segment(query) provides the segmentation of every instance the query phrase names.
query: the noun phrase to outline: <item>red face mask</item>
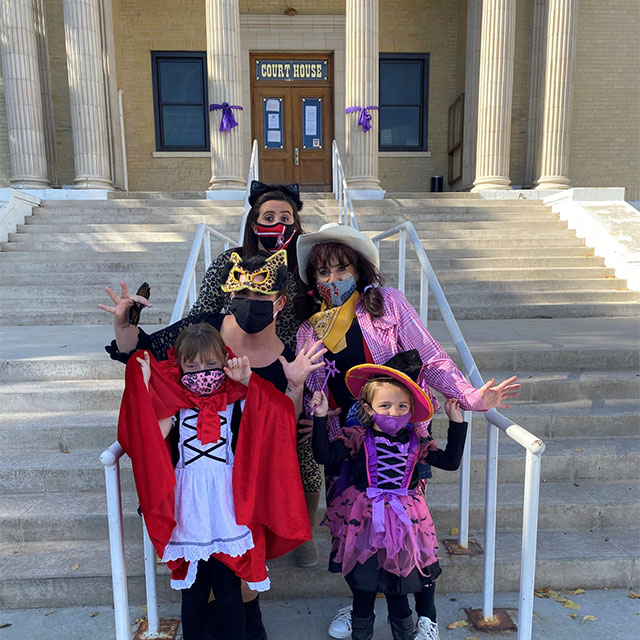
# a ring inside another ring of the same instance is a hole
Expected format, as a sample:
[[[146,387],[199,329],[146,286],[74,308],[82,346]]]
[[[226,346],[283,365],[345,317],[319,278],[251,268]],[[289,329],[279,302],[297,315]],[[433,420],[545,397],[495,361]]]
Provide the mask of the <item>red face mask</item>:
[[[269,252],[274,253],[280,250],[287,248],[297,231],[293,224],[287,224],[278,223],[271,225],[256,224],[256,234],[259,238],[264,248]]]

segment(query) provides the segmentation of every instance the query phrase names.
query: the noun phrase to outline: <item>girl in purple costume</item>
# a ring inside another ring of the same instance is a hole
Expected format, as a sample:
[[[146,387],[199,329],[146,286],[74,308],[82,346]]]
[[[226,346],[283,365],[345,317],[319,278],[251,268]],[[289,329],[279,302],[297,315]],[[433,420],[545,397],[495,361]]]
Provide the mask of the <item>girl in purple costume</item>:
[[[463,420],[456,400],[449,399],[444,407],[450,421],[446,450],[440,450],[432,440],[421,443],[413,428],[413,423],[429,420],[434,412],[429,397],[417,383],[422,364],[418,351],[400,352],[384,365],[367,364],[354,367],[347,372],[346,383],[349,391],[360,400],[359,425],[343,429],[343,436],[330,442],[327,429],[328,400],[322,391],[315,391],[311,403],[315,410],[313,425],[313,449],[316,460],[322,464],[332,464],[349,459],[349,486],[327,506],[327,521],[332,537],[330,571],[342,572],[353,593],[352,640],[370,640],[373,636],[375,598],[378,592],[385,593],[394,640],[438,639],[438,630],[434,602],[435,580],[441,571],[437,559],[438,547],[435,530],[423,492],[418,490],[417,462],[423,461],[439,468],[454,470],[459,467],[465,442],[467,426]],[[407,596],[410,592],[414,594],[419,617],[417,631],[414,625]]]

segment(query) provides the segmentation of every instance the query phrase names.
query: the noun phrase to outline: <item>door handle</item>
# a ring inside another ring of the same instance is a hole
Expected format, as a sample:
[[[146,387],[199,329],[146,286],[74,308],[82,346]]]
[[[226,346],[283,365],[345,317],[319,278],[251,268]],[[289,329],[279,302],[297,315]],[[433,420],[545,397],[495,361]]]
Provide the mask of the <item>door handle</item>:
[[[299,149],[296,147],[294,150],[294,162],[297,167],[299,164]]]

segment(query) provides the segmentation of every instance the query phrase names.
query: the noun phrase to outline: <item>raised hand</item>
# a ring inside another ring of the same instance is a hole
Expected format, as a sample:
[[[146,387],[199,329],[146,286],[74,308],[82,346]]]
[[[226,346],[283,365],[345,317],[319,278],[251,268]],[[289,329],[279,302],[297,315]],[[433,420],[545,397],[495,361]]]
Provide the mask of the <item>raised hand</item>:
[[[463,422],[463,417],[459,407],[459,401],[454,398],[448,398],[445,403],[445,411],[450,421],[458,423]]]
[[[242,358],[235,357],[228,360],[227,364],[224,368],[224,371],[227,377],[248,387],[251,372],[252,374],[249,360],[247,356],[240,357]]]
[[[149,387],[149,381],[151,376],[150,359],[149,353],[146,351],[144,351],[143,358],[136,357],[136,359],[140,365],[142,372],[144,383],[148,390]]]
[[[315,391],[313,394],[310,405],[311,409],[316,417],[326,417],[328,410],[328,401],[327,397],[323,391]]]
[[[513,376],[494,386],[495,379],[493,378],[485,383],[479,390],[484,403],[487,409],[496,408],[509,408],[511,405],[504,404],[504,400],[508,398],[519,396],[518,390],[521,386],[519,383],[513,384],[518,377]]]
[[[121,292],[119,297],[110,287],[105,287],[105,291],[109,296],[114,306],[98,304],[99,308],[114,315],[114,324],[119,325],[128,325],[128,314],[130,308],[136,301],[146,307],[152,306],[150,302],[142,296],[135,295],[130,295],[126,282],[120,282],[121,288]]]
[[[302,387],[308,376],[311,372],[324,367],[324,361],[321,357],[327,352],[327,348],[320,348],[322,344],[321,340],[316,341],[309,347],[310,340],[307,340],[293,362],[289,362],[282,356],[278,356],[290,386],[295,389]]]

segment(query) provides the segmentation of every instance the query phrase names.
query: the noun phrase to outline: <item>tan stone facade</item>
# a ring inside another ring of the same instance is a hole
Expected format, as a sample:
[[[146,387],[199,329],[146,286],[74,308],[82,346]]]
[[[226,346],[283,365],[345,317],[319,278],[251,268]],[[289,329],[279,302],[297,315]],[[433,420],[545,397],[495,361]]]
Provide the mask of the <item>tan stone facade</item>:
[[[129,190],[204,191],[212,180],[212,163],[208,152],[156,152],[151,59],[151,51],[207,51],[205,0],[92,0],[112,34],[115,53],[115,71],[105,72],[107,127],[111,140],[109,155],[111,181],[117,189],[122,185],[116,88],[123,91],[124,116]],[[640,13],[636,0],[622,0],[612,8],[594,0],[580,0],[577,10],[570,110],[565,119],[570,128],[567,178],[571,186],[625,186],[628,199],[640,199],[640,75],[638,71],[637,34],[640,30]],[[468,88],[471,54],[480,41],[470,40],[467,24],[470,9],[481,11],[476,0],[408,0],[402,3],[379,0],[379,53],[429,53],[428,150],[378,152],[377,175],[385,191],[428,191],[430,176],[445,175],[445,189],[470,189],[475,175],[475,157],[472,151],[467,173],[471,178],[448,185],[447,131],[449,105]],[[334,52],[334,136],[345,155],[345,63],[346,2],[337,0],[308,0],[292,3],[282,0],[236,0],[240,18],[240,50],[243,112],[237,117],[241,127],[230,135],[240,135],[244,173],[248,166],[251,143],[251,99],[248,80],[250,51]],[[544,123],[531,118],[532,36],[535,4],[549,6],[551,0],[509,0],[515,7],[515,42],[508,156],[508,179],[515,188],[527,182],[527,131]],[[72,185],[79,175],[74,150],[63,0],[45,0],[56,171],[60,185]],[[0,186],[10,186],[12,177],[5,82],[0,76]],[[377,135],[377,113],[373,114],[375,129],[368,135]],[[297,15],[284,15],[292,5]]]

